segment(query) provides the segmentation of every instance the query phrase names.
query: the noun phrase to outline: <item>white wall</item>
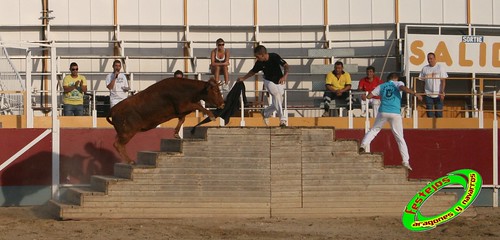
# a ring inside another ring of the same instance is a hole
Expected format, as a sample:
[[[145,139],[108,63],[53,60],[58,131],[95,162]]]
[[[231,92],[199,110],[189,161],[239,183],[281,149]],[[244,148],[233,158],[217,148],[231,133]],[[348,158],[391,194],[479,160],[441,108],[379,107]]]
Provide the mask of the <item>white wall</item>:
[[[318,41],[324,39],[324,0],[257,0],[257,18],[254,19],[254,0],[187,0],[187,12],[188,36],[184,32],[184,0],[118,0],[118,24],[120,28],[118,39],[125,41],[125,56],[184,56],[183,43],[161,43],[157,41],[180,41],[185,39],[195,41],[192,46],[194,56],[198,57],[198,72],[208,72],[209,54],[217,38],[226,39],[226,48],[231,49],[233,57],[230,67],[232,79],[247,72],[253,65],[254,59],[240,59],[236,57],[252,57],[254,44],[243,41],[254,41],[254,20],[259,26],[258,40],[263,42],[270,51],[278,53],[284,57],[293,56],[306,56],[308,48],[323,48],[322,43],[283,43],[287,41]],[[391,41],[375,42],[371,39],[394,39],[396,0],[327,0],[329,32],[327,38],[338,42],[333,43],[333,48],[346,47],[355,48],[358,55],[385,55],[390,49]],[[84,55],[113,56],[113,43],[98,43],[94,41],[109,41],[114,37],[113,0],[49,0],[49,8],[53,11],[49,39],[59,41],[89,41],[89,43],[59,43],[58,56]],[[42,0],[3,0],[0,9],[0,38],[10,41],[36,41],[40,39]],[[467,0],[398,0],[400,22],[404,24],[467,24]],[[129,59],[126,68],[130,72],[156,72],[156,75],[139,74],[135,76],[136,88],[142,88],[178,69],[184,70],[184,59]],[[500,25],[500,0],[471,0],[471,24]],[[60,59],[61,71],[67,71],[70,61],[78,61],[83,72],[105,73],[110,71],[112,59]],[[323,59],[287,59],[293,72],[307,73],[310,64],[324,64]],[[365,57],[361,58],[346,59],[346,63],[360,64],[360,69],[367,65],[375,65],[378,71],[384,67],[384,58]],[[294,76],[289,79],[289,86],[307,87],[308,81],[323,76]],[[103,75],[88,76],[98,88],[103,88]],[[397,70],[396,62],[394,58],[388,60],[385,70]],[[156,41],[156,43],[130,43],[126,41]],[[35,70],[41,70],[41,61],[35,61]],[[268,41],[283,41],[280,43],[272,43]]]
[[[337,25],[350,24],[370,24],[389,23],[393,23],[395,18],[394,8],[395,5],[394,0],[356,0],[352,1],[348,0],[328,0],[329,24]]]
[[[42,8],[41,1],[34,1],[12,0],[7,1],[2,1],[0,9],[0,21],[1,25],[9,26],[26,25],[40,25],[42,21],[38,19],[43,15],[40,13]]]
[[[496,25],[500,24],[500,18],[499,14],[500,12],[500,2],[495,0],[477,0],[471,2],[471,20],[472,24],[479,24],[492,25],[492,24]]]

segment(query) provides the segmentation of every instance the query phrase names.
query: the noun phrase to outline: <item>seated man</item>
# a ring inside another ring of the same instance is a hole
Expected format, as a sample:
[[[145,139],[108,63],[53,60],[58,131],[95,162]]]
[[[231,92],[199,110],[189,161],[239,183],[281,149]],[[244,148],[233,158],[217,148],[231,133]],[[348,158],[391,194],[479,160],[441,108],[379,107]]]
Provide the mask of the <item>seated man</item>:
[[[373,66],[369,66],[366,68],[366,72],[367,76],[363,78],[359,81],[358,90],[359,91],[368,92],[368,94],[379,85],[383,82],[381,80],[379,77],[375,76],[375,69]],[[373,116],[371,117],[376,117],[378,112],[378,109],[380,105],[380,98],[379,96],[375,96],[372,98],[367,100],[365,94],[361,94],[361,104],[362,116],[365,116],[366,113],[367,115],[368,109],[366,109],[366,102],[368,101],[369,106],[373,106]]]
[[[351,79],[350,74],[343,70],[343,62],[337,61],[334,65],[334,71],[330,72],[326,75],[325,86],[326,90],[323,97],[324,103],[324,107],[325,111],[322,116],[327,117],[329,116],[330,104],[331,100],[339,100],[347,103],[346,99],[349,97],[349,91],[351,88]]]

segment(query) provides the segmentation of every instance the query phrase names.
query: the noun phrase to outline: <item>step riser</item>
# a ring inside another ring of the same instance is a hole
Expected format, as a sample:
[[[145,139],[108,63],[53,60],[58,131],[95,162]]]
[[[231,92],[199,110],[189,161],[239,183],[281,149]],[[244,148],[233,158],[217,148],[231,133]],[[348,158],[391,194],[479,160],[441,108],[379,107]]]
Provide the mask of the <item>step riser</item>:
[[[160,145],[160,151],[163,152],[183,152],[182,144],[182,140],[180,139],[162,139]]]

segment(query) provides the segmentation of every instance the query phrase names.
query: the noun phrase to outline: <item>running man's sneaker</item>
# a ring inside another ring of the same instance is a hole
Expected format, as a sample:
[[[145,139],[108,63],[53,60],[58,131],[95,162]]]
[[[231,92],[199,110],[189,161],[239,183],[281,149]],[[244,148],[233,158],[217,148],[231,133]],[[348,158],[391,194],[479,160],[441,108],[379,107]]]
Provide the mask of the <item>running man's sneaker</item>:
[[[281,120],[280,123],[280,127],[284,128],[285,127],[287,126],[287,121],[285,120]]]
[[[359,148],[359,153],[365,153],[366,151],[365,146],[362,146],[362,144]]]
[[[409,170],[411,171],[412,169],[409,163],[407,162],[402,162],[403,167],[404,167]]]
[[[270,122],[268,117],[266,117],[264,113],[264,109],[262,109],[261,112],[262,118],[263,116],[263,121],[266,126],[269,126]]]
[[[322,117],[329,117],[330,115],[328,111],[325,111],[322,115]]]

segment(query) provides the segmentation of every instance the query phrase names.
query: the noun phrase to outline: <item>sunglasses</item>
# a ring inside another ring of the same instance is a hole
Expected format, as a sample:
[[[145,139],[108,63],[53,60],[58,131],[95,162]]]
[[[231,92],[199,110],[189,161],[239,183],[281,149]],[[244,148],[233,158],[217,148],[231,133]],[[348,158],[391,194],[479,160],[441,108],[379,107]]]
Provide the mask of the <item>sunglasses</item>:
[[[219,46],[224,46],[226,44],[222,43],[220,44],[216,44]]]
[[[78,71],[78,68],[72,68],[71,71]]]

